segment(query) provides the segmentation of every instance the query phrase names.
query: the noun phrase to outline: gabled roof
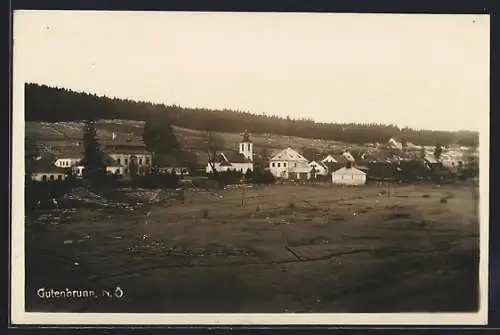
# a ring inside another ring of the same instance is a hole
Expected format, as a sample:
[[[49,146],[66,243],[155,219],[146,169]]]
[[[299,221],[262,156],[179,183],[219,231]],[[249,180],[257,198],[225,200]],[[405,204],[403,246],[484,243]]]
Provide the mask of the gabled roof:
[[[287,148],[282,150],[275,155],[269,160],[273,161],[280,160],[284,160],[299,161],[308,162],[308,160],[303,156],[296,151],[289,147]]]
[[[328,170],[328,167],[324,164],[326,163],[320,162],[322,161],[318,162],[313,160],[314,161],[309,162],[309,166],[310,166],[314,165],[312,164],[320,166],[327,170]]]
[[[251,160],[247,159],[244,155],[236,152],[232,152],[230,151],[228,152],[222,152],[218,154],[215,161],[218,163],[251,163]]]
[[[327,168],[328,172],[331,173],[336,170],[340,169],[341,167],[345,166],[345,163],[339,162],[332,163],[326,162],[327,163],[323,163]]]
[[[83,156],[84,155],[82,151],[80,150],[75,150],[69,151],[69,150],[56,155],[57,157],[57,159],[81,159]]]
[[[330,154],[326,156],[321,162],[331,161],[332,163],[339,162]]]
[[[366,175],[366,173],[354,167],[349,167],[351,168],[345,167],[343,167],[333,172],[334,174],[347,175],[354,175],[352,174],[359,175]]]
[[[66,169],[55,166],[52,161],[45,160],[41,159],[43,160],[34,161],[30,161],[31,167],[31,171],[34,173],[59,173],[64,174],[66,173]]]
[[[107,153],[124,154],[150,154],[150,153],[146,148],[145,146],[135,146],[119,145],[113,146],[109,145],[111,146],[104,146],[102,147],[102,151]]]

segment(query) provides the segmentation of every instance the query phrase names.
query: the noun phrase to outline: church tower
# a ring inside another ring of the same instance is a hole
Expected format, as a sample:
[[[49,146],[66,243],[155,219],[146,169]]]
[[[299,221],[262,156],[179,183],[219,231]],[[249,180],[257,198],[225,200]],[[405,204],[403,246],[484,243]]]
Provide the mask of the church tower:
[[[239,147],[239,153],[243,155],[246,159],[250,159],[248,160],[253,161],[253,144],[250,139],[247,131],[245,131],[242,142],[240,142]]]

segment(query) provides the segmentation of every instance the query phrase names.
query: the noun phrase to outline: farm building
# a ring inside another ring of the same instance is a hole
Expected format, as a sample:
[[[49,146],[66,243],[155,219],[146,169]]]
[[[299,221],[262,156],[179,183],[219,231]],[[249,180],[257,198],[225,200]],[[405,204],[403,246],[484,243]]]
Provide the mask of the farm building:
[[[272,174],[277,178],[290,179],[300,179],[304,180],[308,178],[311,168],[307,159],[296,151],[289,147],[282,150],[275,155],[270,159],[269,165],[269,169]]]
[[[36,181],[61,181],[66,179],[68,175],[67,174],[67,170],[56,166],[52,163],[42,160],[40,160],[35,162],[31,168],[31,180]]]
[[[253,162],[253,143],[250,141],[248,133],[243,134],[243,140],[239,144],[238,149],[240,150],[237,152],[225,152],[219,153],[213,163],[215,170],[219,171],[219,172],[232,170],[233,171],[239,171],[244,173],[248,170],[253,171],[254,167]],[[212,164],[209,162],[206,167],[206,173],[212,173],[213,171]]]
[[[316,176],[324,176],[328,175],[328,166],[321,162],[311,161],[309,164],[310,170],[311,168],[309,175],[308,174],[308,179],[314,178]],[[313,171],[314,168],[314,173]]]
[[[350,166],[346,166],[337,170],[332,173],[332,180],[333,184],[344,185],[364,185],[366,182],[366,178],[367,174],[359,169],[355,167]]]

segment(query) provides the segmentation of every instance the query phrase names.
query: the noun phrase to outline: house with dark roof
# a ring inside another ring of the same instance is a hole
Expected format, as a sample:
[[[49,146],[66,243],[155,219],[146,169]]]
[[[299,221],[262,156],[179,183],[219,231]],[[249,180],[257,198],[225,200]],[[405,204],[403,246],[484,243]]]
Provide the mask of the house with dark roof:
[[[139,175],[143,175],[147,173],[151,169],[152,165],[152,154],[148,151],[144,145],[129,145],[125,144],[115,145],[111,144],[106,146],[103,150],[103,152],[113,159],[116,164],[124,168],[124,174],[129,174],[131,165],[135,164],[137,168],[137,172]]]
[[[212,173],[213,169],[212,164],[214,165],[215,170],[219,172],[232,170],[237,171],[244,173],[248,170],[254,171],[253,156],[253,144],[250,139],[249,134],[245,131],[243,138],[238,147],[239,151],[237,152],[233,151],[223,152],[218,153],[215,158],[214,162],[208,162],[206,168],[206,173]]]
[[[54,163],[46,160],[39,160],[37,161],[33,161],[30,167],[30,176],[31,180],[36,181],[60,181],[65,180],[68,176],[66,169],[55,166]]]

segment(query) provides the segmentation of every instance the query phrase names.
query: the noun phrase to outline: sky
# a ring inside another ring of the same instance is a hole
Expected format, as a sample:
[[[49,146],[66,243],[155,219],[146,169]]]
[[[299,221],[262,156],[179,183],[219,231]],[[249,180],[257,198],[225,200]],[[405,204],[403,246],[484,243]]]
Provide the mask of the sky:
[[[362,14],[243,13],[20,11],[14,14],[13,51],[15,91],[29,82],[116,97],[193,107],[238,109],[254,113],[296,118],[310,118],[319,122],[377,122],[421,129],[444,130],[480,130],[489,118],[489,15]]]

